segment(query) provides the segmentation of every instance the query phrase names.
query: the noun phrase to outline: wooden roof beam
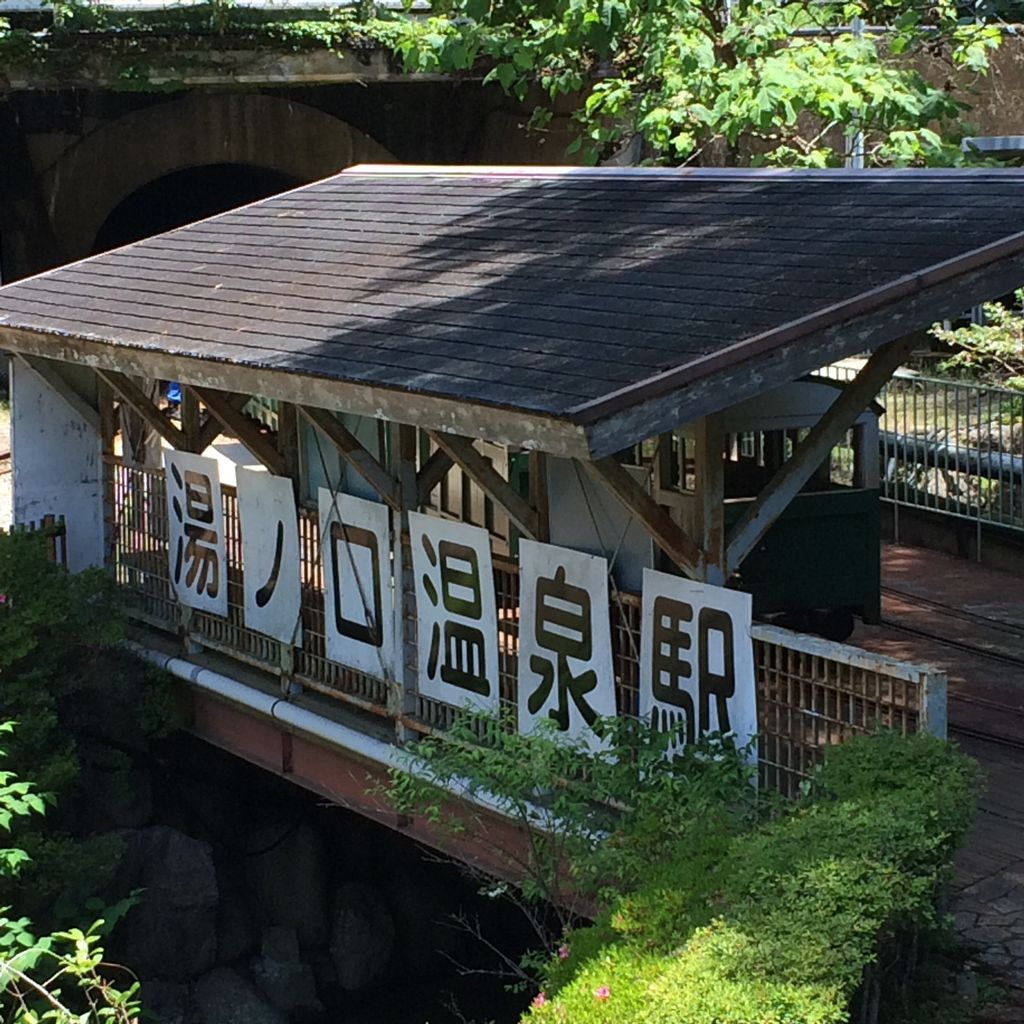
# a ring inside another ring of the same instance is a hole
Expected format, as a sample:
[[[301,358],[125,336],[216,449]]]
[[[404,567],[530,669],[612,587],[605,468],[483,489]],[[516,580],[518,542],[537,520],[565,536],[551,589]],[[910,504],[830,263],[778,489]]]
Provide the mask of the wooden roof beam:
[[[704,579],[707,559],[705,553],[614,457],[610,456],[591,462],[584,462],[584,466],[593,477],[609,488],[612,492],[643,525],[657,545],[676,566],[691,579]]]
[[[348,465],[357,472],[390,507],[401,512],[402,507],[399,484],[349,430],[330,412],[321,408],[298,406],[298,410],[328,439]]]
[[[97,375],[117,393],[123,401],[135,411],[150,429],[154,431],[176,450],[189,451],[188,439],[152,401],[132,379],[117,371],[106,369],[96,369]]]
[[[439,432],[430,432],[431,439],[482,488],[487,495],[504,509],[515,524],[528,538],[537,539],[539,535],[539,519],[537,511],[497,472],[486,458],[479,453],[468,438]]]
[[[574,421],[585,426],[588,446],[594,460],[618,452],[656,434],[668,431],[801,377],[846,356],[877,349],[943,319],[956,316],[977,303],[1015,291],[1024,275],[1024,253],[1014,252],[953,276],[919,274],[899,281],[902,289],[884,304],[856,306],[856,302],[876,293],[868,293],[849,303],[849,315],[843,319],[835,306],[719,351],[684,369],[663,374],[665,380],[630,386],[619,393],[573,411]],[[772,338],[771,348],[760,344]],[[876,291],[897,290],[892,285]]]
[[[878,393],[913,348],[915,337],[909,336],[888,344],[877,350],[799,445],[791,458],[785,462],[735,524],[729,534],[726,552],[727,575],[734,573],[813,475],[815,471],[866,407],[875,399]]]

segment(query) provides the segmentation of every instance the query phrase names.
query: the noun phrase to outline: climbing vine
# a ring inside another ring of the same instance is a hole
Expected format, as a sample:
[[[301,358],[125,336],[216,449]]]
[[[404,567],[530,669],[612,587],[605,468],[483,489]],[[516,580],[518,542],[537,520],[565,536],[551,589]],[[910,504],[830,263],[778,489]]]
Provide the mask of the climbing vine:
[[[190,73],[207,65],[223,74],[222,53],[325,52],[368,58],[376,52],[404,71],[468,77],[497,85],[520,100],[538,99],[531,126],[544,131],[557,108],[572,110],[579,132],[571,150],[590,163],[618,155],[635,163],[830,166],[842,163],[857,132],[869,165],[958,164],[965,106],[956,89],[987,71],[990,54],[1000,43],[999,16],[967,18],[953,0],[788,0],[565,0],[434,0],[426,11],[409,0],[397,11],[368,2],[317,14],[240,7],[228,0],[137,13],[95,6],[85,0],[53,0],[47,12],[0,21],[0,83],[34,75],[57,86],[102,78],[109,87],[131,90],[181,89]],[[864,34],[850,29],[857,18],[870,25]]]

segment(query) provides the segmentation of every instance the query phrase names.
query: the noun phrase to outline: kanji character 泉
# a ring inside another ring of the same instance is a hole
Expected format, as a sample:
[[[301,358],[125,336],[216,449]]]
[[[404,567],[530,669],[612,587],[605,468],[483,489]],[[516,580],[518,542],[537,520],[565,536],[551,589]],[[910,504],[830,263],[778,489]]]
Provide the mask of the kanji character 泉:
[[[598,715],[584,698],[597,685],[597,673],[592,668],[575,676],[567,663],[569,659],[586,662],[592,655],[591,598],[587,590],[568,583],[564,567],[560,566],[553,577],[541,577],[537,580],[535,600],[536,618],[534,631],[536,643],[554,656],[554,661],[539,655],[531,655],[530,669],[540,677],[540,682],[526,702],[530,714],[537,714],[546,703],[557,677],[557,705],[548,710],[548,716],[555,721],[562,732],[569,729],[570,698],[587,724],[592,726]]]

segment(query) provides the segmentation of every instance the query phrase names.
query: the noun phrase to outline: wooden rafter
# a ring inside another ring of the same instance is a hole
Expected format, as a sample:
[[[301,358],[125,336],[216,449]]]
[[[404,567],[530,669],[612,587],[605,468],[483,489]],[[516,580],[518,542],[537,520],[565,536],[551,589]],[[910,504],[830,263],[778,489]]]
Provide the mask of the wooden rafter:
[[[394,479],[361,443],[336,417],[326,410],[314,407],[298,406],[299,410],[332,444],[343,458],[392,509],[401,510],[400,487]]]
[[[736,572],[743,561],[809,480],[822,462],[899,366],[912,348],[916,338],[908,337],[890,343],[878,349],[801,442],[791,458],[784,463],[732,528],[728,540],[726,558],[729,574]]]
[[[423,505],[428,503],[433,490],[438,485],[454,464],[450,455],[443,449],[438,447],[429,457],[417,473],[417,482],[418,504]]]
[[[251,454],[263,464],[269,471],[277,475],[284,476],[288,474],[287,462],[278,451],[272,439],[261,433],[256,423],[243,413],[237,403],[230,400],[232,396],[208,389],[196,387],[192,389],[214,419],[239,440]]]
[[[585,467],[595,479],[607,486],[626,507],[642,524],[658,546],[678,568],[691,578],[702,578],[703,568],[706,560],[704,552],[612,455],[593,462],[583,462]]]
[[[92,405],[70,385],[53,362],[34,356],[20,355],[16,357],[38,375],[54,391],[58,394],[71,410],[99,434],[100,428],[100,417],[98,409]]]
[[[515,524],[528,538],[536,539],[539,535],[539,518],[536,510],[494,469],[489,460],[479,453],[469,439],[458,435],[430,432],[431,439],[461,468],[474,480],[489,497],[504,509]]]
[[[181,451],[189,451],[187,438],[152,401],[132,379],[117,371],[97,369],[97,373],[145,423],[149,428],[157,433],[175,449]]]

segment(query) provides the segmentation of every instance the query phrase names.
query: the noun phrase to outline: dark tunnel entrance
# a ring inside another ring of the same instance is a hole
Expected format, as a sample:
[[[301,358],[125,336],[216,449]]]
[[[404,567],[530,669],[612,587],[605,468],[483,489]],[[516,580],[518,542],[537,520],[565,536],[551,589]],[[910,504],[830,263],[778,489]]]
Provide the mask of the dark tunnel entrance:
[[[98,232],[91,253],[100,253],[266,197],[301,184],[298,180],[275,170],[238,163],[226,163],[189,168],[168,174],[144,185],[128,196],[113,210]]]

